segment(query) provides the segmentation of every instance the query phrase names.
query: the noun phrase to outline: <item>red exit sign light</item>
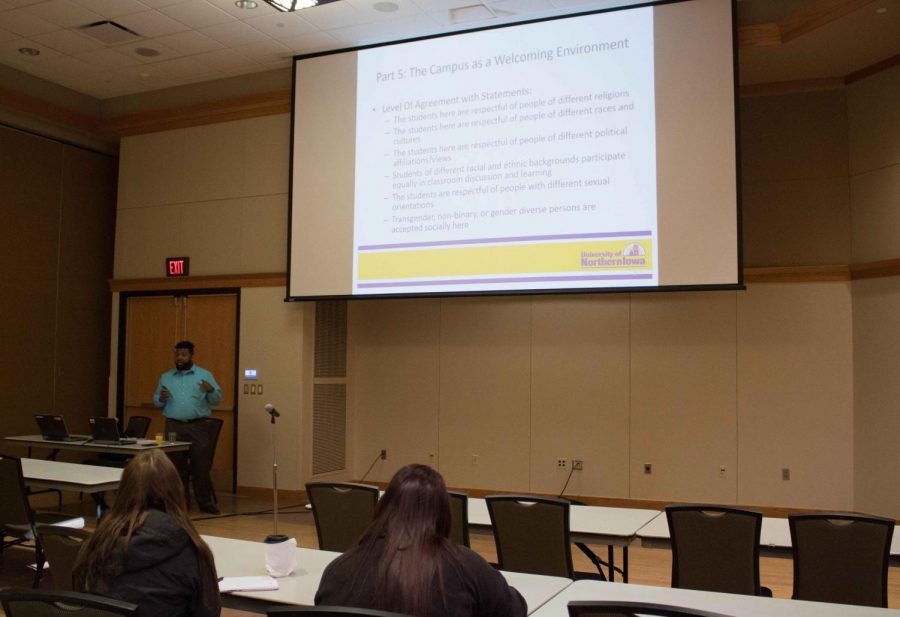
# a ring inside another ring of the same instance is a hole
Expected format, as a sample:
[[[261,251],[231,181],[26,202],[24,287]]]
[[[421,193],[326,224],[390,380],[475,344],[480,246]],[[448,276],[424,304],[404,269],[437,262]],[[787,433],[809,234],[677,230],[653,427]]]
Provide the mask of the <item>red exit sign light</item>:
[[[176,257],[174,258],[166,258],[166,277],[179,276],[189,276],[189,257]]]

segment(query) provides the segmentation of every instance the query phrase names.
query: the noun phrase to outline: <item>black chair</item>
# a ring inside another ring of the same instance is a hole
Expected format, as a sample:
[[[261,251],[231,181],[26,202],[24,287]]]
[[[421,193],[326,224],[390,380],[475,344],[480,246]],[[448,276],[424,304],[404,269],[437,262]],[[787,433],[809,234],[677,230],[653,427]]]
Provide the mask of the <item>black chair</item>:
[[[73,591],[73,575],[74,565],[83,543],[90,537],[91,533],[84,530],[58,526],[39,526],[37,530],[49,568],[53,584],[53,589],[61,591]]]
[[[352,617],[410,617],[404,614],[378,610],[347,607],[338,607],[316,606],[311,607],[291,606],[279,606],[275,607],[270,607],[267,611],[267,616],[282,617],[331,617],[335,616]]]
[[[8,547],[34,542],[36,567],[33,584],[37,587],[42,573],[44,562],[43,549],[39,534],[35,531],[39,526],[59,524],[81,518],[64,513],[34,512],[29,505],[22,471],[21,460],[0,454],[0,553]]]
[[[373,520],[375,506],[379,497],[379,490],[377,486],[353,483],[314,482],[306,484],[307,496],[312,506],[320,550],[344,552],[356,544],[364,531]]]
[[[146,437],[151,422],[151,418],[146,416],[131,416],[124,431],[121,435],[126,438],[134,438],[141,439]],[[128,463],[132,456],[114,453],[101,453],[95,458],[86,459],[83,463],[91,465],[122,468]]]
[[[772,596],[771,591],[760,586],[759,561],[759,548],[762,513],[713,505],[678,505],[665,507],[672,545],[672,587],[716,592]]]
[[[636,617],[644,615],[658,617],[728,617],[722,614],[696,609],[650,603],[618,601],[572,601],[567,604],[569,617],[592,617],[596,616],[613,617]]]
[[[213,445],[210,456],[210,466],[215,459],[215,455],[219,437],[223,423],[222,419],[209,416],[202,420],[206,427],[212,437],[212,443]],[[211,485],[212,495],[214,503],[218,504],[217,493],[216,495],[215,487]]]
[[[59,591],[26,589],[9,589],[0,591],[0,603],[7,617],[136,617],[138,613],[138,605],[91,594]]]
[[[460,492],[449,491],[451,515],[451,527],[450,538],[454,543],[468,547],[470,546],[470,541],[468,525],[468,498],[467,494]]]
[[[485,497],[493,529],[499,569],[504,570],[571,578],[586,578],[606,580],[601,571],[600,575],[574,572],[569,529],[569,502],[565,500],[521,495],[495,495]]]
[[[895,524],[894,520],[873,516],[835,513],[789,515],[793,554],[794,574],[793,599],[882,607],[887,608],[887,579],[890,547]]]

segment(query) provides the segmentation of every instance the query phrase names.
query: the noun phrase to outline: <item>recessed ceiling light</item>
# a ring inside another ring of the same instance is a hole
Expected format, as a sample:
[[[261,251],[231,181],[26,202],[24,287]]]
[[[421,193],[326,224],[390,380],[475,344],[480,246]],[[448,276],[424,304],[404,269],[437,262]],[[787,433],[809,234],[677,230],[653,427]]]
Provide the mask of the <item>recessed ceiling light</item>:
[[[887,12],[888,11],[887,7],[878,7],[875,12],[878,14],[883,14]]]
[[[28,56],[37,56],[41,54],[40,50],[33,48],[27,47],[23,47],[18,49],[19,53]]]
[[[373,7],[376,10],[382,12],[392,12],[396,11],[400,8],[396,3],[388,1],[382,1],[374,4]]]
[[[145,57],[155,57],[160,55],[160,51],[156,49],[151,48],[139,47],[134,50],[136,54]]]
[[[250,10],[257,8],[258,4],[255,0],[235,0],[235,6],[241,9]]]
[[[151,77],[151,74],[146,72],[143,72],[139,74],[140,77],[144,79],[147,79]]]

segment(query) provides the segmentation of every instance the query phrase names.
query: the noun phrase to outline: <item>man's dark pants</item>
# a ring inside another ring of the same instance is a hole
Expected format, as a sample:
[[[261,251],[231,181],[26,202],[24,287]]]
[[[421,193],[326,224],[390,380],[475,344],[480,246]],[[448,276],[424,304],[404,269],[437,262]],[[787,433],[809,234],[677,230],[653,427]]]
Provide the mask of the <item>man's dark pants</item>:
[[[167,438],[169,433],[175,432],[177,441],[188,441],[192,443],[188,452],[170,452],[170,457],[181,477],[186,497],[189,495],[189,479],[193,480],[194,496],[199,507],[203,507],[214,504],[213,493],[210,472],[215,444],[213,440],[213,426],[209,423],[205,422],[205,418],[184,422],[167,418],[166,423]],[[186,506],[191,507],[189,498]]]

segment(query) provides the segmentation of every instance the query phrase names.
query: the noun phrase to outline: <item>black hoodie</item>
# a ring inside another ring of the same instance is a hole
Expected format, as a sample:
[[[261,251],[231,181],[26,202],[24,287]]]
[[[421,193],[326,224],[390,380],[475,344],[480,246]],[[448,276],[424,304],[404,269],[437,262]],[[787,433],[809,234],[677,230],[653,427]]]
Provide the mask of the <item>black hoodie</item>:
[[[217,601],[216,607],[205,607],[201,605],[199,595],[199,573],[197,552],[188,535],[170,515],[158,510],[149,510],[146,521],[133,534],[127,550],[123,538],[111,555],[107,576],[92,590],[96,593],[136,604],[140,607],[140,617],[219,617],[221,609]]]

